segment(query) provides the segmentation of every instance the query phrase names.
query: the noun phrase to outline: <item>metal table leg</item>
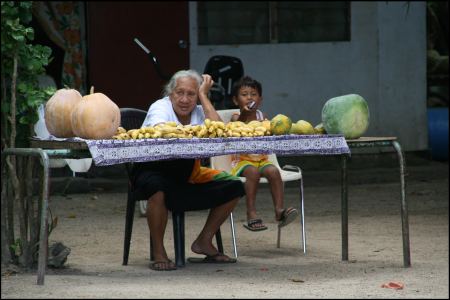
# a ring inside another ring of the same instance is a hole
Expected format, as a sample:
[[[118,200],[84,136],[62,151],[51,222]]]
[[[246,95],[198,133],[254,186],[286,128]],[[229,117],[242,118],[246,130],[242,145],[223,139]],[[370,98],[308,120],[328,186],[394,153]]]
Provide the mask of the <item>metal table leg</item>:
[[[359,142],[357,141],[353,141],[348,145],[352,148],[373,147],[393,147],[397,154],[399,162],[400,174],[401,204],[402,239],[403,245],[403,259],[404,267],[410,267],[411,265],[409,231],[408,211],[405,188],[405,161],[401,147],[396,138],[391,138],[367,138]],[[348,201],[347,170],[347,158],[344,154],[342,157],[342,231],[342,260],[348,260]]]
[[[401,209],[402,229],[403,251],[403,257],[404,267],[410,267],[411,265],[410,251],[409,230],[408,211],[406,198],[405,187],[405,181],[404,177],[405,173],[405,164],[403,155],[402,150],[400,144],[396,141],[392,141],[392,144],[396,151],[398,156],[400,168],[400,173],[401,195]]]
[[[300,220],[302,228],[302,237],[303,253],[306,254],[306,240],[305,221],[305,215],[304,202],[303,183],[303,175],[302,178],[300,180],[300,188],[301,206],[301,220]]]
[[[342,155],[341,158],[342,173],[341,192],[341,225],[342,247],[342,261],[348,261],[348,193],[347,184],[348,186],[347,177],[347,162],[348,158],[347,155]]]

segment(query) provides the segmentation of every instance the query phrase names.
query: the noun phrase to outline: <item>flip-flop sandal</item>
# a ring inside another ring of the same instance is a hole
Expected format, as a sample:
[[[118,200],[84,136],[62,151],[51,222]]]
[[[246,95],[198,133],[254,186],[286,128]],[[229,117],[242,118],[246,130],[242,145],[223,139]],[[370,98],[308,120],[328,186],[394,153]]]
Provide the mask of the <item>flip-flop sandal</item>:
[[[175,264],[170,260],[168,261],[156,261],[150,264],[150,269],[157,271],[169,271],[176,270],[177,268]]]
[[[285,226],[289,224],[293,221],[295,220],[298,215],[298,213],[297,209],[290,207],[291,208],[284,209],[281,215],[278,225],[280,228]]]
[[[261,219],[252,219],[248,221],[247,224],[243,224],[244,227],[251,231],[262,231],[268,229],[267,226],[264,225]],[[262,225],[260,226],[254,226],[258,224]]]
[[[236,263],[237,261],[236,259],[228,257],[222,253],[218,252],[217,254],[211,255],[207,255],[203,258],[191,257],[187,258],[187,261],[191,263],[212,263],[217,264],[232,263]],[[221,256],[224,256],[228,258],[225,260],[219,259],[217,258]]]

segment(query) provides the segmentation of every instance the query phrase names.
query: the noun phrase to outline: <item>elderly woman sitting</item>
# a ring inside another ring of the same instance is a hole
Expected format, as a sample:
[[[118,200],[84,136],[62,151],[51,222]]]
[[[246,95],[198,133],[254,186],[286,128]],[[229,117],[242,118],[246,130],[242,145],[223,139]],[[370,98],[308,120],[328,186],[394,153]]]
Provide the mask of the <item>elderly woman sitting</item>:
[[[210,209],[205,225],[191,246],[191,250],[195,253],[205,255],[205,262],[214,262],[229,263],[237,261],[216,250],[212,242],[214,235],[235,207],[238,201],[245,193],[244,186],[238,178],[224,172],[202,167],[199,159],[180,159],[176,160],[151,162],[136,164],[133,173],[136,189],[142,199],[148,199],[147,212],[147,220],[152,240],[154,262],[149,266],[154,270],[176,270],[175,264],[168,258],[163,241],[168,218],[168,211],[182,211]],[[150,106],[145,120],[142,126],[154,126],[160,123],[171,121],[184,125],[198,125],[203,123],[206,117],[212,120],[221,120],[207,96],[213,82],[209,75],[199,75],[195,70],[184,70],[176,72],[165,87],[165,97],[156,101]],[[201,105],[196,105],[199,100]]]

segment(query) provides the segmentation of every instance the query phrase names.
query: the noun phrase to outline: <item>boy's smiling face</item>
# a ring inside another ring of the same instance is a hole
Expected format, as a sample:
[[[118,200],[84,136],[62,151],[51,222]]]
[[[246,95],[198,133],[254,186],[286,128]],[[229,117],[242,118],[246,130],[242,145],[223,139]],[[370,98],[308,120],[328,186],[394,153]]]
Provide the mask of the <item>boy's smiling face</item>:
[[[262,100],[262,98],[257,89],[248,86],[244,86],[239,89],[237,96],[233,97],[233,102],[242,110],[246,108],[248,108],[245,110],[249,110],[248,107],[249,104],[254,101],[255,103],[251,110],[256,110],[259,106]]]

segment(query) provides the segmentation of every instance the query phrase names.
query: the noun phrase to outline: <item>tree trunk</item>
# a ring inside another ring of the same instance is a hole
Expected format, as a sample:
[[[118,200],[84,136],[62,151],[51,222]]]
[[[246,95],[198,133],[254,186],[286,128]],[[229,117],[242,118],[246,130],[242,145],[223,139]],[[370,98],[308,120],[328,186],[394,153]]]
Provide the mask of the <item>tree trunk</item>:
[[[18,61],[18,55],[19,54],[15,53],[13,59],[13,72],[11,82],[11,96],[10,115],[8,119],[10,123],[11,132],[9,142],[9,148],[15,148],[16,130],[16,93]],[[15,156],[8,156],[5,160],[8,167],[12,186],[13,190],[12,194],[14,199],[12,203],[8,203],[7,205],[9,209],[14,208],[13,202],[20,205],[21,194],[21,190],[19,182],[17,175],[17,165]],[[14,243],[14,212],[10,215],[8,211],[8,240],[8,241]],[[21,233],[23,230],[24,224],[21,221],[19,225]],[[10,202],[12,198],[6,197],[7,201]],[[12,244],[7,244],[8,248],[10,248]],[[19,212],[21,209],[19,206]],[[14,258],[14,253],[12,253],[12,254]]]
[[[2,177],[5,180],[2,180],[1,199],[1,261],[3,265],[7,265],[11,263],[12,259],[10,247],[10,241],[8,238],[9,234],[8,233],[8,225],[7,221],[8,215],[8,199],[7,190],[6,169],[2,166],[1,171],[2,169]]]

